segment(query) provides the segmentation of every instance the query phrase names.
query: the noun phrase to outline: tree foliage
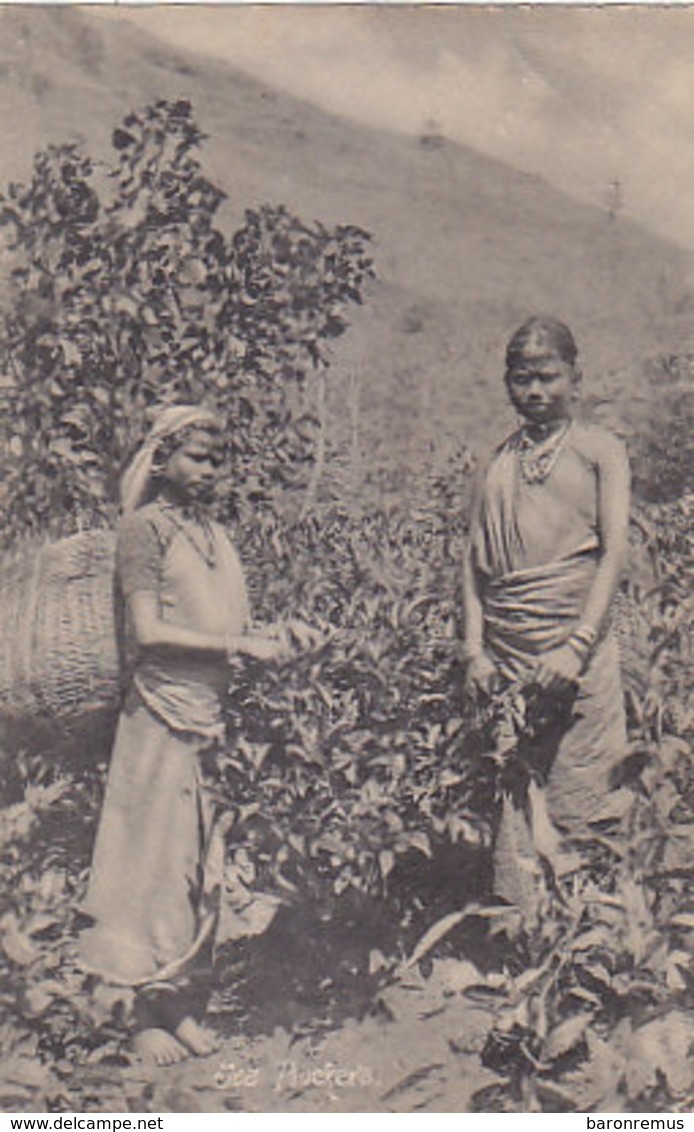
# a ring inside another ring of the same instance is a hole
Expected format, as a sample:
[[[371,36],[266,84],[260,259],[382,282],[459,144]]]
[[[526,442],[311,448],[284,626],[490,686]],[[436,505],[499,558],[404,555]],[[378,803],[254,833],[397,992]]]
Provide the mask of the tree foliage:
[[[36,157],[31,182],[10,185],[0,211],[11,294],[0,325],[0,371],[3,375],[0,454],[6,486],[5,540],[31,529],[62,531],[112,518],[118,468],[143,433],[151,404],[183,400],[209,403],[225,423],[235,472],[224,485],[226,513],[276,504],[284,489],[302,485],[314,454],[317,422],[307,384],[312,372],[328,367],[326,344],[346,331],[349,305],[361,302],[363,286],[372,272],[367,233],[354,226],[307,224],[278,204],[246,210],[244,224],[229,236],[216,221],[225,193],[205,176],[198,154],[204,140],[188,102],[159,102],[127,117],[113,133],[114,158],[104,167],[72,145],[51,146]]]

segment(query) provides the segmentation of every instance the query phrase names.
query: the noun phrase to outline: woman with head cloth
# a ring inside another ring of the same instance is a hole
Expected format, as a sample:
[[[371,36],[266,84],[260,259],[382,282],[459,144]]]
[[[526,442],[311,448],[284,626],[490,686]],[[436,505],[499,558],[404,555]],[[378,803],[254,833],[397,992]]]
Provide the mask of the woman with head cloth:
[[[555,319],[535,317],[523,324],[510,339],[506,354],[506,386],[511,402],[522,419],[521,425],[494,454],[482,478],[474,507],[463,578],[465,625],[464,650],[469,688],[478,695],[514,682],[572,702],[572,709],[547,775],[544,796],[551,824],[544,823],[544,847],[549,853],[559,845],[559,836],[586,836],[590,823],[603,809],[613,767],[624,755],[626,735],[622,692],[616,645],[609,628],[609,611],[626,558],[629,508],[629,470],[624,444],[605,429],[581,421],[575,412],[581,381],[575,342],[569,328]],[[523,886],[513,874],[513,854],[496,854],[495,892],[517,904]]]
[[[199,1023],[200,994],[195,990],[195,959],[209,942],[215,914],[209,909],[207,867],[216,825],[200,779],[200,757],[223,739],[222,700],[228,680],[228,661],[242,653],[268,662],[281,656],[284,646],[278,636],[251,634],[247,592],[238,556],[225,530],[209,517],[220,445],[217,417],[202,407],[178,405],[161,410],[152,429],[121,478],[123,518],[118,534],[116,567],[135,655],[131,681],[117,729],[84,908],[92,924],[82,935],[82,958],[87,968],[112,982],[136,988],[137,1049],[159,1064],[169,1064],[191,1054],[204,1055],[216,1048],[213,1038]]]

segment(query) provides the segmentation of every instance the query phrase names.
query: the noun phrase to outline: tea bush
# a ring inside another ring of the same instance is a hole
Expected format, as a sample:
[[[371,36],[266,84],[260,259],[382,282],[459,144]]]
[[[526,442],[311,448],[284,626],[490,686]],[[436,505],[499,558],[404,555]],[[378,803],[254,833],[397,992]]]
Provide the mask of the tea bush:
[[[385,912],[379,928],[380,974],[370,983],[393,1017],[390,1041],[398,1042],[399,985],[420,984],[430,1010],[440,1000],[442,1033],[462,996],[488,1011],[488,1036],[480,1049],[481,1061],[494,1076],[473,1101],[480,1109],[671,1109],[685,1106],[691,1090],[685,1059],[692,992],[691,935],[694,925],[694,780],[682,675],[688,634],[671,630],[672,590],[690,569],[668,509],[647,516],[662,579],[648,594],[645,683],[632,691],[629,754],[620,773],[631,802],[605,817],[581,847],[583,866],[566,881],[548,875],[541,916],[532,930],[522,930],[516,913],[493,902],[472,876],[449,874],[443,894],[419,883],[444,868],[447,853],[463,848],[483,865],[510,767],[522,754],[532,720],[500,699],[477,715],[464,702],[453,634],[456,563],[463,531],[436,497],[414,517],[398,512],[357,517],[339,510],[275,531],[266,553],[265,612],[298,611],[324,629],[324,645],[273,671],[245,664],[233,676],[229,709],[229,744],[209,778],[228,814],[227,853],[235,878],[249,893],[301,912],[302,922],[338,920],[352,891],[376,899]],[[129,997],[84,979],[74,961],[75,915],[89,866],[89,833],[98,812],[104,767],[86,759],[81,767],[46,753],[12,760],[10,804],[2,811],[3,857],[9,880],[0,917],[6,972],[1,991],[5,1008],[3,1076],[9,1081],[8,1105],[70,1109],[92,1104],[136,1108],[142,1097],[123,1093]],[[218,977],[223,991],[227,968],[239,975],[233,951],[223,952]]]
[[[363,287],[372,274],[367,233],[355,226],[307,224],[278,204],[246,210],[244,225],[228,236],[215,222],[224,193],[206,177],[197,153],[204,139],[188,102],[160,102],[130,114],[113,134],[114,160],[104,168],[73,145],[52,146],[37,155],[30,183],[12,184],[0,202],[0,223],[5,233],[4,260],[11,293],[0,323],[0,458],[5,484],[2,537],[5,544],[32,531],[62,533],[114,519],[119,468],[146,428],[148,409],[156,402],[204,401],[217,412],[226,432],[233,468],[221,486],[220,511],[225,518],[288,506],[291,490],[306,491],[320,425],[310,380],[328,369],[326,344],[346,331],[349,305],[361,302]]]

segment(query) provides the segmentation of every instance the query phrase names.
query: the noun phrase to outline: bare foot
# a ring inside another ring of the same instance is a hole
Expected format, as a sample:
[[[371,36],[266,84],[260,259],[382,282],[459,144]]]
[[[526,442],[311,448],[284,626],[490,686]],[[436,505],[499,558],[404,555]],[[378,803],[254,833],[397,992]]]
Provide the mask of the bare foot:
[[[185,1017],[176,1029],[174,1034],[184,1046],[195,1056],[202,1057],[212,1054],[219,1048],[219,1042],[215,1036],[196,1022],[192,1017]]]
[[[145,1061],[152,1062],[161,1066],[168,1066],[184,1060],[188,1055],[188,1050],[171,1034],[164,1029],[156,1028],[149,1028],[141,1031],[135,1036],[134,1047],[137,1054]]]

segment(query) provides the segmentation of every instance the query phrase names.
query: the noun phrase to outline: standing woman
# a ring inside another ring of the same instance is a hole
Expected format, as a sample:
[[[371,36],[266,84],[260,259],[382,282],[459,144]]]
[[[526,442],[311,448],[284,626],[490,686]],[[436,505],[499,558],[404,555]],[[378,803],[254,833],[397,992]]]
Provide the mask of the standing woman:
[[[574,694],[573,716],[561,737],[546,783],[546,805],[551,824],[546,834],[586,835],[589,821],[598,815],[610,786],[610,771],[625,753],[625,720],[617,648],[609,627],[609,610],[624,566],[628,542],[629,474],[623,442],[603,428],[582,422],[576,414],[581,382],[575,342],[569,328],[553,318],[531,318],[513,334],[506,351],[506,383],[509,397],[523,424],[494,453],[481,482],[474,508],[463,579],[467,681],[472,691],[486,693],[511,682],[537,686],[548,694]],[[508,898],[519,888],[508,882],[497,854],[494,891]]]
[[[195,1017],[201,1001],[189,974],[210,942],[215,913],[210,907],[206,866],[215,837],[215,816],[201,782],[201,757],[214,751],[224,737],[222,703],[228,681],[228,661],[242,654],[268,661],[280,658],[284,647],[277,635],[251,635],[248,600],[241,565],[226,531],[209,516],[221,443],[218,418],[201,407],[180,405],[164,409],[121,478],[123,517],[117,541],[116,575],[125,603],[129,637],[135,649],[132,677],[117,729],[84,908],[92,922],[80,941],[84,966],[110,981],[136,988],[137,1049],[161,1065],[214,1051],[215,1041]]]

